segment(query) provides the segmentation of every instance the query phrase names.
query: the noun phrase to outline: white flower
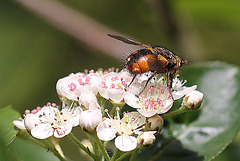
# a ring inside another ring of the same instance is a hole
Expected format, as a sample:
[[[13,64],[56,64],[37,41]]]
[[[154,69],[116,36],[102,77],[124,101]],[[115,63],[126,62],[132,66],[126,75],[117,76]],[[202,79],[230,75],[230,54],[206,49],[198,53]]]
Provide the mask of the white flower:
[[[98,101],[97,98],[93,92],[87,87],[83,87],[81,93],[81,95],[79,97],[79,101],[78,101],[80,106],[84,109],[89,109],[90,104],[95,103],[99,102]]]
[[[130,82],[132,78],[131,78],[125,70],[122,70],[122,71],[118,73],[112,72],[106,74],[102,76],[102,80],[100,84],[99,92],[101,96],[107,99],[109,99],[117,103],[123,101],[124,94],[126,93],[125,88],[126,90],[127,86]]]
[[[152,86],[147,86],[146,88],[140,96],[136,95],[135,92],[131,93],[131,92],[126,93],[124,99],[126,103],[127,104],[132,107],[138,109],[136,110],[144,116],[147,117],[155,116],[153,115],[157,114],[161,114],[166,112],[172,107],[173,103],[173,99],[172,99],[170,94],[169,93],[169,88],[166,87],[162,85],[157,85],[156,87]]]
[[[97,126],[101,121],[102,123],[102,115],[101,108],[97,102],[92,102],[92,104],[91,102],[87,108],[89,110],[82,111],[80,114],[79,121],[79,125],[85,130],[89,132],[90,132],[94,131]]]
[[[102,122],[102,114],[100,109],[94,109],[92,110],[86,110],[82,112],[81,112],[80,116],[79,125],[86,131],[90,132],[94,131],[98,124]]]
[[[61,110],[61,111],[56,107],[54,107],[49,105],[44,107],[39,111],[35,114],[30,114],[26,115],[24,120],[25,126],[27,129],[31,130],[31,135],[36,138],[41,139],[45,139],[53,135],[57,138],[61,138],[67,135],[71,132],[72,128],[73,127],[78,126],[79,122],[80,108],[78,107],[74,108],[66,107]]]
[[[116,137],[115,141],[115,145],[119,150],[124,151],[130,151],[136,148],[137,146],[137,138],[131,135],[138,134],[140,134],[141,126],[145,124],[146,120],[146,118],[137,112],[124,113],[124,115],[122,119],[120,119],[119,113],[119,109],[117,109],[117,116],[114,118],[107,118],[102,122],[98,125],[96,131],[97,131],[97,135],[99,139],[105,141],[109,141],[115,138]]]
[[[58,94],[61,100],[61,101],[65,101],[66,99],[76,101],[78,101],[80,96],[84,90],[85,92],[87,87],[87,90],[92,92],[96,95],[98,93],[98,89],[100,81],[100,79],[99,74],[91,72],[92,73],[87,74],[83,73],[79,73],[73,74],[73,73],[68,76],[58,80],[56,87],[57,91]]]
[[[174,100],[180,99],[181,98],[185,95],[193,91],[197,88],[197,85],[195,85],[190,87],[182,86],[187,82],[185,81],[181,81],[177,78],[179,77],[175,77],[173,80],[172,85],[172,95]]]

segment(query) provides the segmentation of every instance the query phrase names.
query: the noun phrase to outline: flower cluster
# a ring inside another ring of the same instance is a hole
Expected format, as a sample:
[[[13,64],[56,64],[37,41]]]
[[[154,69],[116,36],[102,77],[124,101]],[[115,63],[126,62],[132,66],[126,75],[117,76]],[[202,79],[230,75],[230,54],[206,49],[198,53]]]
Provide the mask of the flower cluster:
[[[115,144],[118,149],[122,151],[130,151],[136,148],[137,146],[137,139],[133,136],[131,135],[138,134],[136,135],[141,134],[140,130],[142,129],[141,126],[143,126],[146,122],[146,118],[137,112],[124,113],[122,119],[120,119],[119,110],[121,109],[117,108],[117,115],[114,119],[110,116],[98,125],[96,130],[99,138],[100,139],[104,141],[108,141],[114,139],[116,137],[116,139],[115,140]],[[116,134],[118,135],[117,138]]]
[[[133,77],[124,69],[120,71],[112,69],[104,70],[100,69],[96,71],[90,70],[83,73],[70,74],[69,76],[59,79],[56,86],[57,93],[63,105],[61,109],[55,104],[48,103],[46,106],[37,108],[31,111],[25,111],[24,118],[19,121],[14,121],[14,124],[20,129],[25,129],[34,137],[38,139],[45,139],[51,136],[57,138],[61,138],[69,134],[73,127],[79,126],[85,131],[89,133],[96,133],[98,138],[103,141],[109,141],[115,139],[115,146],[122,151],[130,151],[136,148],[147,147],[153,144],[155,140],[154,134],[163,128],[163,120],[160,115],[167,113],[173,105],[174,101],[185,96],[183,105],[195,108],[200,106],[203,95],[196,91],[197,86],[187,87],[183,85],[187,82],[182,80],[177,77],[173,78],[172,89],[169,89],[166,85],[166,81],[164,75],[155,76],[147,85],[143,92],[139,95],[152,73],[148,73],[137,76],[132,82]],[[109,100],[114,106],[109,114],[102,100]],[[114,108],[119,104],[123,105],[126,104],[134,110],[131,112],[123,111],[121,107]],[[196,94],[197,92],[198,96],[191,96],[190,93]],[[116,112],[116,116],[112,115]]]
[[[36,110],[34,110],[30,113],[27,111],[25,111],[24,119],[21,120],[23,121],[14,121],[14,123],[18,128],[22,129],[26,129],[30,132],[32,136],[38,139],[45,139],[51,136],[53,136],[57,138],[61,138],[67,135],[71,132],[72,128],[79,125],[79,119],[80,115],[79,115],[81,110],[80,107],[65,107],[60,111],[58,107],[54,104],[49,103],[45,106],[36,108],[37,112],[33,112]]]

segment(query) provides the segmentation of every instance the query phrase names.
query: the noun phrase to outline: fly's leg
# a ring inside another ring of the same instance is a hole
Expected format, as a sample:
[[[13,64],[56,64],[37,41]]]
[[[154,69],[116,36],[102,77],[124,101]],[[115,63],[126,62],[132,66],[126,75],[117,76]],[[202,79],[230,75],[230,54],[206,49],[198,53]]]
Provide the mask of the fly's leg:
[[[135,74],[128,86],[129,88],[130,86],[133,82],[137,75],[138,74]]]
[[[156,71],[151,75],[150,79],[149,77],[146,83],[141,91],[138,95],[140,95],[145,89],[150,80],[157,74],[157,71]]]

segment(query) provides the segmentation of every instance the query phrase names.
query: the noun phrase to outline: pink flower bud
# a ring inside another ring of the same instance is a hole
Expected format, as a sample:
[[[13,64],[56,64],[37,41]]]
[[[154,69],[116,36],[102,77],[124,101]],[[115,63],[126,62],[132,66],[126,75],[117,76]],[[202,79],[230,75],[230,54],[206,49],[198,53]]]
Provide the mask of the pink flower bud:
[[[203,100],[203,93],[200,92],[196,90],[194,91],[193,91],[189,93],[184,97],[183,101],[183,105],[187,107],[187,108],[191,110],[195,110],[199,108],[200,107]]]

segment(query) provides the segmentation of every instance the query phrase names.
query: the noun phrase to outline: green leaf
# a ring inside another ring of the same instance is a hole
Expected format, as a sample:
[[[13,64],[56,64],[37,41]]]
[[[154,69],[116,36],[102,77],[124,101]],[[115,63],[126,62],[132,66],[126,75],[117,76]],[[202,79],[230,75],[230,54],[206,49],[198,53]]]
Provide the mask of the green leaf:
[[[4,144],[2,140],[0,138],[0,160],[2,161],[9,160],[7,156],[6,149]]]
[[[18,119],[20,116],[20,114],[9,106],[0,109],[0,140],[6,145],[10,143],[15,137],[18,131],[15,127],[13,123],[13,121]]]
[[[212,159],[222,152],[232,141],[237,134],[240,126],[240,98],[240,79],[239,68],[220,62],[209,62],[187,67],[181,70],[181,76],[189,82],[185,86],[198,85],[197,90],[201,91],[204,95],[204,100],[201,109],[191,112],[185,113],[175,117],[166,120],[166,123],[161,135],[158,135],[157,140],[153,146],[146,150],[141,150],[139,160],[162,160],[166,161],[210,160]]]
[[[8,157],[11,158],[11,161],[13,160],[20,161],[58,161],[60,160],[50,151],[28,140],[23,140],[18,137],[7,147],[8,149]]]

